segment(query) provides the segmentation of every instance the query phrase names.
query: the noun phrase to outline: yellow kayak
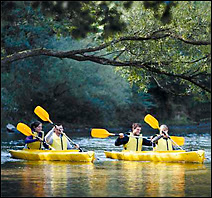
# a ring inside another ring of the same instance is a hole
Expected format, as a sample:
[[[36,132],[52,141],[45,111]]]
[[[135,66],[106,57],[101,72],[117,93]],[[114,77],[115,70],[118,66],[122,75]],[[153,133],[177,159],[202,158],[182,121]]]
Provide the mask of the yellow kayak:
[[[18,159],[32,160],[53,161],[65,161],[84,162],[93,162],[95,158],[94,154],[95,155],[94,151],[80,152],[78,151],[80,150],[65,150],[61,151],[57,150],[38,150],[28,149],[24,149],[22,150],[11,150],[9,151],[12,157]]]
[[[163,162],[175,162],[194,163],[203,163],[205,159],[205,152],[204,150],[192,151],[175,150],[173,151],[124,151],[126,150],[119,152],[112,152],[106,151],[104,152],[107,158],[117,159],[121,160],[134,161],[144,161]]]

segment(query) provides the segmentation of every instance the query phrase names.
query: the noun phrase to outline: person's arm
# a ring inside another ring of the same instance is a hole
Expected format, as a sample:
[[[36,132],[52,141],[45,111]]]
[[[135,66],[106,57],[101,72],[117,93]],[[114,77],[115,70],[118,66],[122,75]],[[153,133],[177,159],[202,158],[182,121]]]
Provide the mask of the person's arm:
[[[53,139],[54,127],[46,134],[45,139],[46,143],[51,144],[53,143]]]
[[[128,138],[127,133],[126,135],[125,133],[123,138],[118,137],[115,142],[115,146],[119,146],[125,144],[129,141],[129,136]]]
[[[74,148],[67,139],[67,149],[73,149]]]
[[[143,138],[142,146],[143,145],[148,146],[152,146],[152,141],[145,138]]]
[[[25,140],[25,144],[31,143],[33,142],[40,141],[37,139],[33,139],[33,136],[27,136]]]
[[[157,141],[163,137],[163,135],[161,135],[153,137],[151,141],[153,142],[151,143],[156,143]]]

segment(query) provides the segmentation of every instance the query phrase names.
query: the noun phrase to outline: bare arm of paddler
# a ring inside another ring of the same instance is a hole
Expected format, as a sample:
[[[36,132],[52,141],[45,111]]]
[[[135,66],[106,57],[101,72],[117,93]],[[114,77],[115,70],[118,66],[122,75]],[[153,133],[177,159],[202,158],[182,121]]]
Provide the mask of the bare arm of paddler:
[[[60,134],[60,130],[55,130],[55,127],[54,127],[46,134],[45,139],[46,142],[51,145],[53,142],[53,136],[54,132],[58,134],[58,136],[62,135]],[[67,149],[73,149],[73,147],[67,139]]]
[[[45,139],[45,140],[48,144],[52,144],[53,142],[53,138],[54,128],[56,127],[54,127],[46,134]]]

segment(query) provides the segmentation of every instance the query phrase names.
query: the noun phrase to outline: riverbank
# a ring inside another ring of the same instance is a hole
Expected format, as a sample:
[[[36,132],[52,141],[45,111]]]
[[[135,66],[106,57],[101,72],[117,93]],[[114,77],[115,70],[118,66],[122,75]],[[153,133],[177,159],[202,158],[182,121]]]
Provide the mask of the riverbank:
[[[166,123],[169,127],[170,134],[175,134],[182,135],[189,132],[190,133],[195,133],[199,134],[203,133],[210,131],[211,133],[211,119],[209,118],[207,119],[201,120],[200,122],[182,123],[173,122],[169,122],[167,121]],[[66,133],[72,132],[83,135],[84,134],[90,134],[92,128],[102,128],[107,130],[110,132],[115,133],[126,132],[130,130],[131,130],[130,125],[126,127],[127,126],[108,126],[100,125],[96,126],[82,125],[78,125],[67,123],[62,123],[65,129]],[[159,132],[157,131],[159,130],[151,128],[148,124],[147,124],[143,122],[142,123],[142,131],[143,135],[147,135],[155,133]],[[45,122],[44,121],[43,126],[44,131],[49,131],[52,127],[53,126],[49,123]],[[6,129],[6,125],[1,128],[1,132],[6,133],[4,132],[9,133]],[[165,122],[159,122],[159,124],[163,124]],[[16,126],[15,123],[14,126]]]

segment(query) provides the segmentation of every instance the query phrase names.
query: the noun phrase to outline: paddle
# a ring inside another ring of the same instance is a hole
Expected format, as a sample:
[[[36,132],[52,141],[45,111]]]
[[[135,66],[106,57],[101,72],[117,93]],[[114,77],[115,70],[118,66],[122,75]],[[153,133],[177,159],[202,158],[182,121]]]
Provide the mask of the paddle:
[[[19,131],[26,136],[33,136],[37,138],[38,139],[40,140],[38,141],[45,142],[52,150],[56,150],[48,144],[43,140],[41,140],[43,139],[39,137],[32,133],[32,132],[31,128],[26,125],[27,124],[22,123],[18,123],[17,127],[16,127],[18,131]]]
[[[48,112],[41,107],[42,106],[37,106],[34,110],[35,114],[39,117],[44,121],[48,121],[49,122],[56,127],[56,125],[50,120]],[[72,141],[63,131],[62,133],[69,141],[70,142],[74,145],[77,146],[77,144]],[[79,148],[80,152],[83,152],[81,148]]]
[[[108,132],[106,129],[98,129],[96,128],[91,130],[91,135],[92,137],[101,138],[107,138],[109,136],[119,136],[119,134],[116,134]]]
[[[107,138],[109,136],[119,136],[119,134],[116,134],[108,132],[106,129],[93,128],[91,131],[91,136],[97,138]],[[142,138],[138,136],[127,135],[129,137],[133,137]]]
[[[158,120],[151,115],[149,114],[148,114],[144,117],[144,121],[149,124],[152,128],[157,129],[161,130],[160,129]],[[182,150],[184,150],[178,145],[183,145],[184,143],[184,138],[182,137],[168,136],[169,139],[177,146]],[[173,140],[174,138],[177,142],[178,140],[178,144]]]

